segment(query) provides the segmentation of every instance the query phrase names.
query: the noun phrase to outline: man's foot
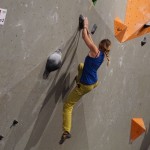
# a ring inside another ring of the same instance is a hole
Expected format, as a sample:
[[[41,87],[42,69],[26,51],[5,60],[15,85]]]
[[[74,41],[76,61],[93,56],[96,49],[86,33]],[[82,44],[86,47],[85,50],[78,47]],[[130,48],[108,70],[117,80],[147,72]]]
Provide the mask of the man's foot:
[[[69,132],[65,131],[62,135],[61,139],[59,143],[59,144],[63,144],[65,140],[71,138],[71,134]]]

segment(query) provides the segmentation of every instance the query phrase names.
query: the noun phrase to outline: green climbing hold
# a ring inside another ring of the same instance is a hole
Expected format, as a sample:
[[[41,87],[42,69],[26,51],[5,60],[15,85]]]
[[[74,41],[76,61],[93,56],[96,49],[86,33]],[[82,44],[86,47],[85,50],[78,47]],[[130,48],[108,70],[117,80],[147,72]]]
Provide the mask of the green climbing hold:
[[[95,5],[97,1],[98,0],[92,0],[93,4]]]

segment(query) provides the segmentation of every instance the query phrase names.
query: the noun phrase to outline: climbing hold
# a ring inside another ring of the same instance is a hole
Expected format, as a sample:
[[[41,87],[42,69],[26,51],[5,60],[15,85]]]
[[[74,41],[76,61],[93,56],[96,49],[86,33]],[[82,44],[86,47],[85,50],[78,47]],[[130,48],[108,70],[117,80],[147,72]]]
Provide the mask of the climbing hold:
[[[150,26],[150,22],[146,24],[145,23],[144,28],[149,28]]]
[[[126,12],[126,16],[125,21],[123,24],[118,18],[114,20],[114,28],[115,36],[120,42],[124,42],[138,37],[145,34],[150,33],[149,23],[148,23],[150,20],[150,15],[147,14],[150,14],[150,0],[145,0],[143,3],[143,0],[128,0],[127,5]],[[125,27],[125,26],[127,27],[122,30],[120,29],[120,25]],[[117,31],[117,35],[116,33]]]
[[[146,130],[143,119],[141,118],[132,118],[131,123],[130,139],[130,142],[134,141],[134,140],[140,136],[140,135],[146,131]]]
[[[91,34],[94,34],[97,28],[97,26],[98,25],[94,24],[91,31]]]
[[[14,120],[11,126],[9,127],[11,128],[17,124],[18,124],[18,121]]]
[[[43,74],[43,79],[47,79],[49,75],[49,73],[58,69],[62,66],[62,59],[61,61],[62,56],[61,49],[56,50],[53,54],[52,54],[48,57],[46,65],[45,70]]]
[[[144,46],[146,43],[147,41],[145,36],[144,38],[141,42],[141,46]]]
[[[95,5],[97,1],[98,0],[92,0],[93,4]]]
[[[118,18],[117,17],[114,21],[114,27],[115,37],[120,41],[122,41],[124,35],[127,28],[127,26]]]
[[[84,19],[83,15],[80,15],[79,18],[79,30],[83,29],[84,27]]]
[[[4,138],[1,134],[0,136],[0,141]]]

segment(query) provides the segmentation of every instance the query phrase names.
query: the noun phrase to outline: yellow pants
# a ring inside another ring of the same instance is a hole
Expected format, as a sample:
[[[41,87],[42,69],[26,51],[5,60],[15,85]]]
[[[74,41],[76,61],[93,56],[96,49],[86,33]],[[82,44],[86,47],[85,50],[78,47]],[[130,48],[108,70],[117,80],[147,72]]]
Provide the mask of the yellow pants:
[[[98,85],[98,82],[97,82],[94,84],[90,85],[86,85],[82,84],[79,82],[80,80],[82,73],[82,72],[84,65],[83,63],[80,63],[78,67],[78,73],[77,80],[79,83],[77,85],[73,90],[68,96],[65,103],[64,102],[63,113],[63,129],[64,131],[68,131],[70,134],[71,128],[72,118],[72,114],[73,108],[76,102],[78,102],[81,97],[89,92],[93,89]]]

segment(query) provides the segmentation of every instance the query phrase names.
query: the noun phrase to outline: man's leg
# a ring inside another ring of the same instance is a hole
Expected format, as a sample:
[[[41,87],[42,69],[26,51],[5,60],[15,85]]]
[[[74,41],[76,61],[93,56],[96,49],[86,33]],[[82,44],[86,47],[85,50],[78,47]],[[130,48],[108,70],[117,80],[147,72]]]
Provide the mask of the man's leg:
[[[83,62],[82,64],[81,62],[78,66],[78,74],[76,78],[76,82],[79,83],[80,82],[80,78],[81,78],[84,66]]]
[[[71,132],[72,117],[72,113],[74,105],[78,102],[83,95],[89,92],[96,87],[96,84],[90,85],[84,85],[80,83],[73,89],[73,90],[69,95],[65,103],[64,102],[63,113],[63,130],[64,132],[59,143],[62,144],[64,143],[62,142],[66,141],[64,140],[71,137],[70,130]]]

